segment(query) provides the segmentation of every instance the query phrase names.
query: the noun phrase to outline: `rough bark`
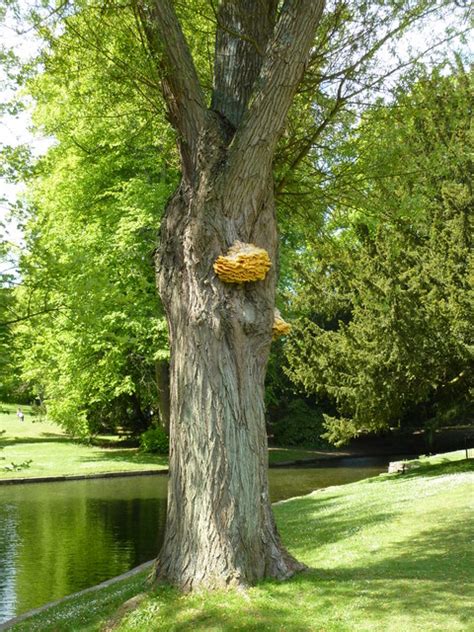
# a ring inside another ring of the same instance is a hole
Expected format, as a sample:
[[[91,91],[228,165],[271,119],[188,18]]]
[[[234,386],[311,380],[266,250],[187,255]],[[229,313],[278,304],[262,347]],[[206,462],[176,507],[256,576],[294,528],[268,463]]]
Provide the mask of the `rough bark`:
[[[166,360],[161,360],[156,362],[156,379],[158,395],[158,400],[160,423],[165,431],[169,436],[170,418],[170,379],[169,362]]]
[[[156,575],[190,591],[201,583],[209,587],[251,583],[267,576],[286,578],[302,567],[282,549],[274,524],[268,494],[266,440],[263,397],[265,371],[270,345],[276,271],[272,270],[263,282],[228,287],[215,276],[212,265],[217,256],[225,251],[235,236],[224,211],[227,203],[226,190],[214,175],[222,162],[217,138],[207,139],[203,146],[206,167],[202,166],[200,186],[195,190],[182,186],[171,202],[162,229],[162,243],[159,260],[159,287],[169,322],[171,350],[171,445],[167,527],[164,544],[157,563]],[[266,191],[258,219],[248,237],[267,249],[275,262],[277,246],[271,179],[267,173]],[[218,138],[215,121],[210,120],[212,131]],[[220,143],[225,147],[225,129]]]
[[[181,53],[168,50],[171,45],[161,38],[157,49],[156,34],[162,33],[163,25],[144,24],[151,50],[159,54],[167,78],[178,56],[185,67],[181,76],[169,83],[168,106],[178,132],[183,162],[183,178],[165,213],[157,257],[157,282],[169,327],[171,353],[170,376],[171,415],[170,424],[170,473],[167,523],[164,543],[156,564],[156,579],[169,581],[187,591],[199,586],[212,587],[250,584],[264,577],[284,579],[303,567],[283,548],[272,517],[267,478],[267,445],[264,412],[264,380],[271,341],[277,268],[277,232],[273,193],[272,162],[274,150],[311,46],[323,3],[310,0],[286,0],[274,30],[276,3],[270,0],[257,1],[264,13],[258,28],[243,15],[249,0],[223,1],[220,11],[216,48],[215,92],[210,110],[205,108],[185,51],[185,42],[176,19],[170,20],[170,1],[154,1],[152,11],[140,10],[141,20],[166,21],[167,32],[174,31],[168,41],[180,42]],[[267,249],[273,264],[264,281],[239,285],[223,284],[213,272],[213,262],[238,239]],[[189,104],[193,112],[173,111],[177,103]]]
[[[238,3],[233,0],[225,0],[220,4],[217,16],[216,40],[214,74],[214,88],[211,108],[224,116],[234,128],[238,126],[244,115],[264,58],[268,42],[272,34],[276,19],[278,0],[242,0]]]
[[[141,26],[147,39],[151,55],[155,57],[158,71],[160,75],[163,94],[168,107],[168,113],[170,121],[178,133],[178,145],[180,152],[183,177],[190,179],[196,167],[197,146],[204,124],[206,107],[192,57],[177,19],[171,0],[138,0],[134,5],[138,15],[138,22]]]

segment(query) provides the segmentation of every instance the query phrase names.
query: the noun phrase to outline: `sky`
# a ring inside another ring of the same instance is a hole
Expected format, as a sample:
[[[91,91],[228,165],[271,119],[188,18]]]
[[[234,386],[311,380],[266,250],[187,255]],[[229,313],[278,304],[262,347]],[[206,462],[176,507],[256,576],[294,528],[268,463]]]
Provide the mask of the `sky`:
[[[7,182],[4,178],[0,177],[0,237],[4,237],[15,244],[21,244],[21,233],[14,222],[9,221],[9,203],[13,203],[21,192],[21,187]],[[0,117],[0,145],[14,145],[34,142],[33,135],[29,132],[30,120],[29,114],[25,112],[17,117],[5,114]],[[38,46],[34,37],[18,36],[14,31],[11,24],[8,20],[4,23],[0,23],[0,40],[5,48],[13,48],[18,55],[25,60],[34,53]],[[3,83],[6,79],[5,72],[0,66],[0,80],[2,84],[2,102],[6,101],[13,96],[12,90],[3,88]]]
[[[16,116],[6,114],[0,115],[0,147],[7,144],[12,146],[27,144],[32,148],[35,155],[42,155],[51,144],[51,139],[32,134],[30,111],[25,111]],[[14,220],[10,216],[10,206],[23,194],[24,186],[7,182],[4,178],[0,177],[0,240],[7,240],[12,246],[13,259],[16,259],[15,253],[19,252],[23,244],[21,231]],[[4,22],[0,22],[0,43],[7,49],[12,48],[22,61],[26,61],[35,55],[39,49],[39,42],[32,31],[22,35],[16,33],[12,21],[7,18]],[[0,66],[1,101],[6,102],[15,95],[12,90],[3,86],[6,79],[5,70]],[[6,261],[0,260],[0,273],[9,271],[16,264],[10,260]]]

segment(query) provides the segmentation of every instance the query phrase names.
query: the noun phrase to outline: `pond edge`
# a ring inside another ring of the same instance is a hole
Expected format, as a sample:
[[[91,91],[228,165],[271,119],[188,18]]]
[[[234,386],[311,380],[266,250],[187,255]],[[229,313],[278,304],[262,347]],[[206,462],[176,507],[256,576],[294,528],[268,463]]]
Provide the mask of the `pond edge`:
[[[168,469],[155,469],[151,470],[128,471],[110,472],[106,472],[94,474],[72,475],[51,476],[43,477],[37,477],[9,478],[0,479],[0,485],[24,484],[50,482],[63,482],[73,480],[83,480],[107,478],[126,477],[161,474],[168,474]]]
[[[129,471],[107,472],[92,474],[34,477],[8,478],[0,479],[0,485],[7,485],[37,483],[64,482],[75,480],[103,479],[110,478],[141,476],[160,474],[158,475],[169,475],[169,468],[160,469]],[[269,468],[282,468],[323,463],[330,461],[346,459],[371,458],[379,457],[400,456],[399,452],[383,454],[344,452],[323,455],[313,458],[301,459],[269,463]],[[411,458],[414,454],[407,454],[405,458]]]
[[[66,596],[58,600],[44,604],[44,605],[19,615],[0,624],[0,631],[9,629],[15,625],[24,621],[35,615],[51,608],[62,604],[68,601],[87,594],[90,593],[95,592],[100,589],[108,587],[123,580],[131,577],[149,568],[151,568],[155,560],[150,560],[118,576],[108,579],[101,583]]]

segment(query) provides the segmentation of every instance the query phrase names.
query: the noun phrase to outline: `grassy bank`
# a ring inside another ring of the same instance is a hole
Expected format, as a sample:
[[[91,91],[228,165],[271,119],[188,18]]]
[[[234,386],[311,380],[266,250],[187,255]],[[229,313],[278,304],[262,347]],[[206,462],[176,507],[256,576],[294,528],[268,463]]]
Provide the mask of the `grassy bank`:
[[[12,405],[0,404],[0,480],[44,477],[88,475],[116,472],[132,472],[167,469],[168,457],[142,453],[136,448],[121,448],[116,437],[100,438],[108,447],[99,447],[85,444],[70,437],[59,426],[40,419],[34,415],[29,407],[21,407],[25,414],[25,419],[22,423],[16,416],[16,407]],[[271,448],[269,452],[269,460],[271,464],[309,459],[325,458],[332,455],[330,451]]]
[[[15,415],[16,408],[12,406],[2,405],[0,415],[0,431],[6,431],[0,435],[0,479],[43,477],[99,474],[109,472],[160,470],[166,469],[168,464],[167,457],[141,453],[135,448],[108,447],[104,448],[85,444],[71,438],[57,425],[44,420],[40,422],[28,407],[22,407],[26,418],[22,423]],[[115,445],[111,437],[110,446]]]
[[[146,596],[140,607],[127,615],[116,629],[122,632],[203,630],[217,632],[239,631],[332,632],[433,632],[462,632],[472,629],[469,609],[472,602],[471,514],[474,461],[459,460],[462,452],[425,460],[419,469],[404,475],[385,475],[345,486],[328,488],[275,506],[275,514],[282,537],[292,553],[309,566],[308,571],[284,583],[267,581],[240,594],[232,592],[183,596],[168,586]],[[13,628],[17,631],[78,630],[100,630],[119,604],[143,589],[143,575],[65,604]]]

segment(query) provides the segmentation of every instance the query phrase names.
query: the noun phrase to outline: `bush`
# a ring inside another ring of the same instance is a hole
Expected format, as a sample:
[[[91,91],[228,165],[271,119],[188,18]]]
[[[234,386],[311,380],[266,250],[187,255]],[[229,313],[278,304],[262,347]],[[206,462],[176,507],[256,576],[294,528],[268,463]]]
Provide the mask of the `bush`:
[[[145,452],[161,454],[168,454],[169,450],[169,439],[162,427],[153,427],[144,432],[140,436],[140,449]]]
[[[275,422],[271,424],[271,431],[273,435],[274,441],[277,445],[286,446],[327,447],[327,442],[320,437],[325,431],[323,424],[323,416],[320,410],[311,407],[302,399],[295,399],[288,403],[285,414]]]

